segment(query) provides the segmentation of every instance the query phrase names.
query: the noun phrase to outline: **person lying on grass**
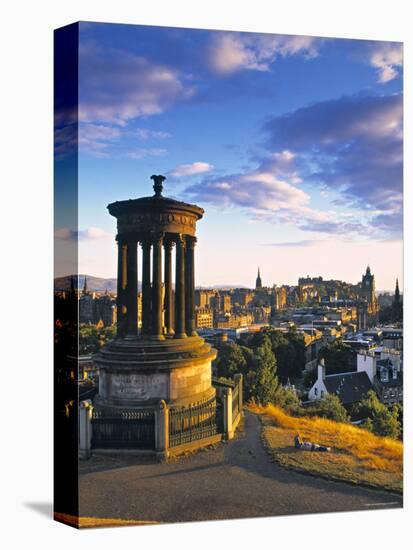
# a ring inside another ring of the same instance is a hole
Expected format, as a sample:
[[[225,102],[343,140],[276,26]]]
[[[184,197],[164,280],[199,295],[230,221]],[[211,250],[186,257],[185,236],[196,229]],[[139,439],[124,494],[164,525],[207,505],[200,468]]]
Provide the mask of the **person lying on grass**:
[[[323,452],[330,452],[332,448],[321,445],[309,442],[303,441],[298,433],[294,438],[294,444],[295,448],[302,450],[314,451]]]

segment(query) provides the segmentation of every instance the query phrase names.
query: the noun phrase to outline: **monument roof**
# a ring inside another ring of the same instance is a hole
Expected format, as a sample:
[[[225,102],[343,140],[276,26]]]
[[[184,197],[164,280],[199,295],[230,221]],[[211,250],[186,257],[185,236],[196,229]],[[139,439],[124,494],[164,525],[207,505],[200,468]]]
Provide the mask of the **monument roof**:
[[[155,194],[152,196],[142,197],[135,199],[131,199],[110,203],[107,207],[111,215],[117,217],[124,214],[147,211],[158,212],[166,212],[169,210],[177,211],[177,210],[194,215],[197,219],[201,219],[204,213],[204,209],[196,205],[176,200],[162,195],[163,186],[162,183],[166,178],[160,175],[151,177],[154,181],[154,188]]]

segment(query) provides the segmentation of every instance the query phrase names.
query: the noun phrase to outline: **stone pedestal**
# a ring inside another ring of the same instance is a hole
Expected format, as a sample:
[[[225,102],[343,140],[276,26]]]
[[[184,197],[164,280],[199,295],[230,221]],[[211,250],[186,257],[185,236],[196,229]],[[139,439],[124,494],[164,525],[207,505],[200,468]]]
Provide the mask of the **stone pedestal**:
[[[216,351],[200,337],[196,336],[180,340],[172,338],[157,342],[152,340],[116,340],[110,343],[95,356],[94,361],[100,372],[99,394],[96,398],[95,405],[101,409],[146,407],[158,403],[160,399],[165,401],[171,406],[183,406],[208,400],[216,393],[211,384],[211,362],[216,356]]]

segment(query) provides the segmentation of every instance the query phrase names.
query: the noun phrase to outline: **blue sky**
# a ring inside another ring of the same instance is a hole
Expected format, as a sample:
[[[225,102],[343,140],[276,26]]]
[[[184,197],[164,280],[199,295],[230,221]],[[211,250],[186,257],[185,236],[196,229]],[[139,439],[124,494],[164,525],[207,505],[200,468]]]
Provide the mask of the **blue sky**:
[[[197,285],[232,284],[252,285],[260,264],[264,284],[295,284],[300,275],[319,275],[357,282],[369,262],[376,276],[378,288],[391,289],[402,274],[402,45],[398,43],[106,24],[80,23],[79,110],[79,234],[65,232],[64,223],[58,231],[62,239],[79,238],[79,271],[106,277],[115,276],[115,221],[105,210],[109,202],[151,194],[151,173],[166,174],[165,194],[201,205],[207,211],[198,228]],[[64,130],[59,162],[65,163]]]

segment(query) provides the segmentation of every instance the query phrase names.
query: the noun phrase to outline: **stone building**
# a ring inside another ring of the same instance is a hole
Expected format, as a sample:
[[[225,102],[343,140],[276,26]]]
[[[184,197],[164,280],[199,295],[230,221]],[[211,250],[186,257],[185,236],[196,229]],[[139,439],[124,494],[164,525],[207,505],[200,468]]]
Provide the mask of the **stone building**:
[[[199,308],[211,307],[211,302],[212,298],[214,298],[217,292],[213,290],[207,289],[198,289],[196,290],[195,291],[195,306]]]
[[[362,280],[357,287],[358,297],[360,301],[358,316],[359,320],[358,324],[360,329],[364,329],[377,323],[378,322],[379,304],[376,296],[375,279],[371,271],[369,264],[366,269],[366,273],[362,275]]]
[[[196,306],[195,311],[195,325],[197,329],[213,328],[214,324],[214,315],[213,310],[209,307],[205,307],[201,308]]]

